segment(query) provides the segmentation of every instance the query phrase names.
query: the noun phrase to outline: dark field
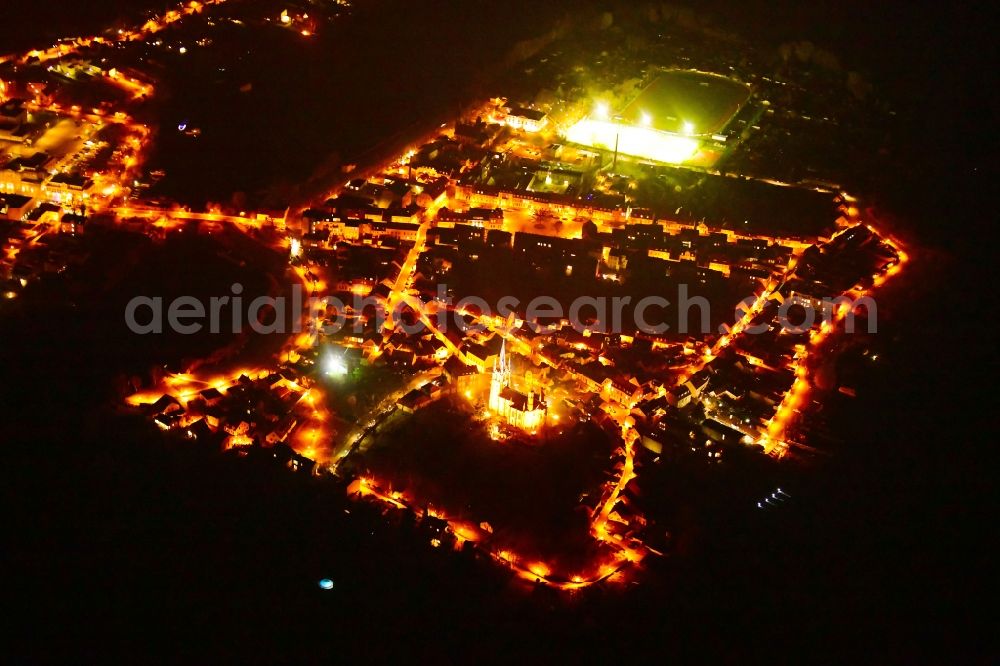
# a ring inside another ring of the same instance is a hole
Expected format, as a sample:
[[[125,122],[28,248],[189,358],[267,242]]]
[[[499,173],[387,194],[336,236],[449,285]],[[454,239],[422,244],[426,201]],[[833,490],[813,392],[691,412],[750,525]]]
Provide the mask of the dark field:
[[[0,322],[0,370],[4,385],[22,388],[5,392],[4,407],[45,408],[37,399],[43,394],[70,409],[51,415],[57,418],[119,398],[133,377],[143,384],[164,371],[177,372],[210,358],[223,365],[239,353],[241,364],[270,356],[279,349],[286,337],[254,335],[245,325],[243,334],[204,332],[191,335],[171,333],[164,316],[164,334],[134,335],[128,328],[123,314],[130,299],[141,295],[162,296],[164,304],[179,296],[193,296],[206,303],[210,297],[229,295],[232,283],[242,283],[247,300],[273,291],[284,268],[284,258],[253,244],[236,231],[210,236],[190,231],[172,235],[164,244],[155,244],[139,234],[94,229],[78,241],[94,248],[85,264],[31,284],[16,301],[6,303]],[[138,315],[137,320],[146,322],[146,315]]]
[[[377,480],[391,482],[391,487],[445,511],[448,515],[476,525],[485,520],[493,527],[495,543],[526,557],[538,557],[547,562],[557,561],[571,571],[586,566],[595,546],[588,532],[588,514],[598,501],[600,484],[613,472],[615,443],[595,425],[582,423],[569,425],[563,431],[551,429],[536,440],[493,441],[484,426],[470,421],[469,407],[446,398],[410,416],[400,415],[396,427],[379,435],[374,445],[352,464],[359,473],[368,470]]]

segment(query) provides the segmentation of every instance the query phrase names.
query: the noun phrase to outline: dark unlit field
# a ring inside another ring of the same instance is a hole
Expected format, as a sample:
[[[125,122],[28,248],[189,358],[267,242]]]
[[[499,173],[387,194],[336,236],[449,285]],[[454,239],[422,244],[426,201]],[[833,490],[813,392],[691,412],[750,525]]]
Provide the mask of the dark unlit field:
[[[435,507],[452,517],[476,524],[487,521],[494,530],[495,547],[512,549],[523,556],[558,562],[570,569],[587,565],[596,546],[589,534],[589,513],[598,500],[601,483],[611,478],[615,461],[612,456],[618,444],[591,423],[568,424],[561,430],[553,428],[532,441],[492,440],[484,426],[468,419],[468,403],[458,397],[446,398],[398,421],[398,426],[382,434],[362,456],[351,461],[352,472],[367,473],[425,506]]]

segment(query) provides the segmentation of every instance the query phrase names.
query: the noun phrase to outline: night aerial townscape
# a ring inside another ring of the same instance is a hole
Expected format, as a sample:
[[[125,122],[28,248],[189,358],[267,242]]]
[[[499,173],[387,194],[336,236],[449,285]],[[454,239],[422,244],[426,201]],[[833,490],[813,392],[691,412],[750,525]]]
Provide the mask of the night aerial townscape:
[[[995,349],[992,222],[995,40],[986,8],[915,3],[566,0],[196,0],[3,0],[0,27],[0,440],[3,447],[5,663],[655,663],[997,663],[992,600]]]

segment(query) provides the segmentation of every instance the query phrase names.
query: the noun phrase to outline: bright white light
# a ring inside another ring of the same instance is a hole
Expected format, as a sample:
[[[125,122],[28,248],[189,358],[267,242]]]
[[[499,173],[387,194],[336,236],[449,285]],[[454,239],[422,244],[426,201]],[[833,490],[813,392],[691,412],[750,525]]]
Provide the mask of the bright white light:
[[[675,164],[682,163],[692,158],[698,150],[699,142],[695,139],[633,125],[619,125],[612,122],[585,118],[570,128],[565,135],[569,142],[606,150],[613,150],[617,144],[621,154]]]
[[[646,127],[650,127],[652,124],[652,116],[646,112],[642,112],[641,117],[641,124]]]
[[[688,121],[684,121],[683,126],[683,133],[690,136],[694,134],[695,129],[694,124]]]
[[[597,102],[594,113],[597,118],[605,120],[609,118],[610,114],[610,110],[609,105],[605,102]]]
[[[290,254],[291,258],[298,258],[301,254],[302,250],[301,243],[298,238],[292,238],[290,242]]]
[[[178,51],[181,55],[186,54],[187,50],[186,47],[182,46],[178,49]]]
[[[330,376],[342,376],[347,374],[348,370],[346,365],[342,359],[334,356],[328,356],[324,362],[324,373]]]

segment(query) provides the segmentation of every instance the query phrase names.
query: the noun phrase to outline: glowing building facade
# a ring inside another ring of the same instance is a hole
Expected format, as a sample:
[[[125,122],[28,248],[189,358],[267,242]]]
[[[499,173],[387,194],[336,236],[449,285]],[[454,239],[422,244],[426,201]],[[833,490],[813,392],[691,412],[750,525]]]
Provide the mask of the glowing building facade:
[[[525,393],[515,390],[511,382],[511,368],[503,342],[499,357],[494,363],[491,383],[489,407],[492,412],[509,425],[532,433],[544,423],[546,410],[544,396],[531,390]]]
[[[548,117],[545,112],[534,109],[516,106],[514,107],[508,107],[508,114],[505,121],[508,126],[531,133],[539,132],[545,128],[548,122]]]

